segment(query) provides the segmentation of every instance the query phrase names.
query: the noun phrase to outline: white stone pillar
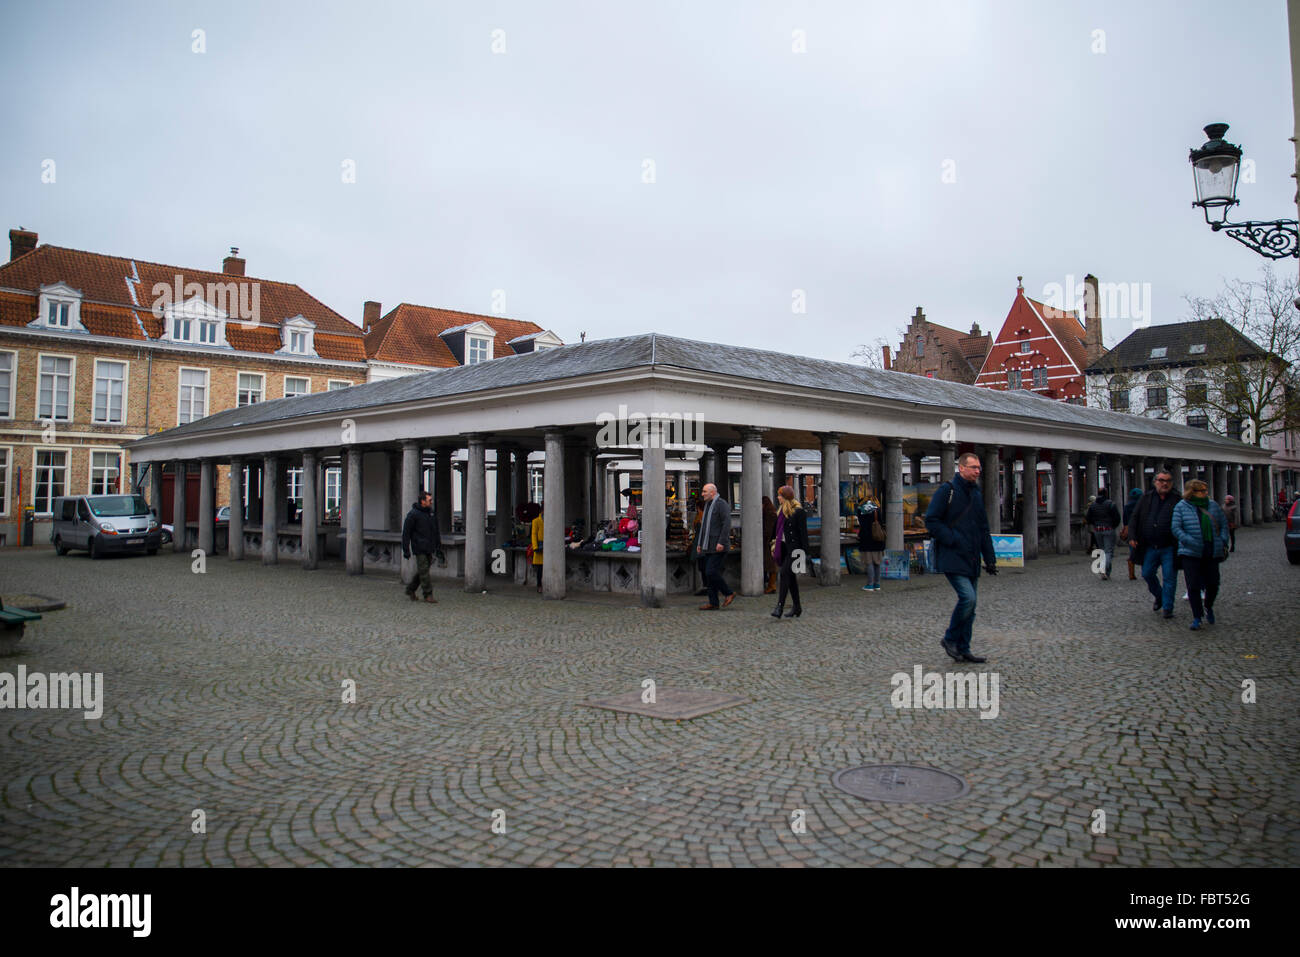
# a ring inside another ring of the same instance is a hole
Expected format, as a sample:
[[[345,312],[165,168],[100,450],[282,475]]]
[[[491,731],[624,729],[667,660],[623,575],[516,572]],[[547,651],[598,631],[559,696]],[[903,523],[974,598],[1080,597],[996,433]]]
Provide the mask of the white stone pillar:
[[[471,593],[484,591],[486,565],[486,446],[484,437],[476,432],[466,436],[468,459],[465,472],[465,552],[464,591]]]
[[[639,539],[641,545],[639,579],[642,606],[662,607],[667,595],[665,483],[665,452],[663,445],[668,438],[661,422],[652,420],[647,423],[643,432],[642,453],[643,494],[640,514]]]
[[[320,501],[317,497],[318,488],[316,477],[319,471],[319,461],[315,449],[304,449],[302,453],[302,494],[303,498],[301,522],[301,564],[304,569],[311,570],[317,568],[319,559],[319,542],[318,537],[321,509]]]
[[[186,503],[185,498],[187,470],[187,463],[183,460],[175,460],[173,464],[174,481],[173,486],[173,512],[172,516],[173,532],[173,552],[178,553],[187,552],[186,543],[187,536],[186,523]]]
[[[762,503],[764,476],[762,467],[761,440],[764,429],[750,427],[740,429],[742,452],[741,479],[742,486],[741,529],[741,594],[747,596],[763,595],[764,589]]]
[[[544,599],[564,599],[566,591],[565,544],[564,540],[565,510],[564,431],[550,430],[545,432],[545,461],[543,479],[543,504],[544,508],[542,593]]]
[[[200,481],[198,527],[198,547],[207,557],[215,553],[215,463],[209,458],[200,461]]]
[[[423,467],[421,444],[418,440],[406,440],[401,443],[401,471],[400,498],[402,510],[397,529],[400,532],[405,521],[405,515],[417,503],[421,490]],[[416,576],[417,559],[414,553],[408,558],[401,558],[400,579],[408,585]]]
[[[826,432],[817,434],[821,441],[821,493],[819,497],[819,509],[821,517],[821,536],[819,581],[823,585],[838,585],[840,581],[839,476],[839,433]],[[761,559],[757,570],[761,576]],[[759,537],[761,541],[761,523]]]
[[[231,459],[229,477],[230,499],[230,519],[228,529],[228,558],[233,561],[243,560],[245,555],[244,540],[244,459],[235,457]]]
[[[997,445],[983,447],[978,454],[981,462],[981,493],[984,500],[987,520],[991,534],[1001,534],[1001,517],[999,496],[1000,492],[999,485],[1000,450]]]
[[[1053,452],[1054,486],[1054,508],[1056,547],[1056,553],[1061,555],[1070,554],[1070,543],[1069,475],[1070,471],[1068,451],[1058,449]]]
[[[277,458],[273,455],[265,455],[263,459],[262,496],[262,535],[261,556],[263,565],[278,564],[277,531],[277,506],[280,481]]]
[[[347,484],[346,495],[346,533],[345,566],[348,574],[364,574],[363,485],[363,450],[360,446],[352,445],[345,449],[345,463]]]
[[[883,485],[880,492],[884,502],[885,516],[886,548],[890,550],[901,550],[904,546],[902,472],[902,439],[890,437],[883,440],[884,450],[883,461],[879,480]]]

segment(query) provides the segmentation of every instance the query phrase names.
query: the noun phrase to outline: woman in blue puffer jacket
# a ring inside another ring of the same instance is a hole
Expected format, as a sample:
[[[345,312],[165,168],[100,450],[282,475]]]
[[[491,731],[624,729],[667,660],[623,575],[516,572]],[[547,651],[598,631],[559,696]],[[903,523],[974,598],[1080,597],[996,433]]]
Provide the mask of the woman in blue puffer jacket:
[[[1202,615],[1210,625],[1215,622],[1213,607],[1220,585],[1219,563],[1227,556],[1229,537],[1227,518],[1218,503],[1208,497],[1208,486],[1201,480],[1192,480],[1186,483],[1183,499],[1175,506],[1172,517],[1171,530],[1177,542],[1193,614],[1190,630],[1200,630]],[[1204,602],[1201,595],[1203,588],[1205,593]]]

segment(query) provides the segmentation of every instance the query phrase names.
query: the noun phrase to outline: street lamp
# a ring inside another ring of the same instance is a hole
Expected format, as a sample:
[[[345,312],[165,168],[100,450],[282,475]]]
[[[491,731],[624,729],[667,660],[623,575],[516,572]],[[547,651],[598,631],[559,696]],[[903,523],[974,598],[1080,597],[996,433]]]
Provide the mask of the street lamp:
[[[1272,259],[1300,257],[1300,235],[1297,231],[1298,224],[1295,220],[1253,221],[1238,223],[1226,222],[1229,208],[1239,203],[1236,192],[1242,149],[1222,139],[1229,127],[1224,123],[1212,123],[1203,128],[1208,140],[1201,148],[1190,150],[1188,161],[1192,162],[1197,199],[1192,205],[1202,208],[1207,223],[1215,231],[1226,230],[1228,235],[1260,254]]]

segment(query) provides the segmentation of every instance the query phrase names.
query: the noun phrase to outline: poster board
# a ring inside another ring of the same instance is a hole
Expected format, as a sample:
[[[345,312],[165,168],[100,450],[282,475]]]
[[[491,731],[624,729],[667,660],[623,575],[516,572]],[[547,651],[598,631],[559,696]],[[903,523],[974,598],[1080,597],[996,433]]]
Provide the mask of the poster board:
[[[1023,535],[991,535],[997,566],[1024,568],[1023,541]]]
[[[881,580],[910,580],[910,556],[906,549],[898,550],[886,549],[883,553],[883,559],[881,569]]]

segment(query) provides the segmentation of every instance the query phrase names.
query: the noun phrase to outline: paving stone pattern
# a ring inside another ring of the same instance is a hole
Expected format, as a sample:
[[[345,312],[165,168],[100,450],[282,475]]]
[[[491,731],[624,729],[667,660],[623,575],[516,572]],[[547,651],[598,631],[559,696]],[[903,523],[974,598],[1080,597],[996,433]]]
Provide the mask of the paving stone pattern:
[[[0,710],[0,865],[511,865],[1294,866],[1300,863],[1298,664],[1300,569],[1285,563],[1278,525],[1239,531],[1215,625],[1191,633],[1185,600],[1170,623],[1153,614],[1142,582],[1096,580],[1085,556],[1048,557],[982,582],[974,648],[989,664],[955,666],[937,646],[954,598],[942,576],[885,584],[869,594],[852,575],[841,588],[806,587],[802,619],[771,619],[772,597],[741,598],[722,612],[697,612],[693,596],[647,611],[616,595],[543,602],[533,589],[494,585],[488,595],[467,595],[438,583],[439,605],[407,602],[395,578],[211,559],[204,575],[192,574],[190,557],[59,558],[44,548],[0,552],[0,589],[57,596],[69,604],[29,627],[21,652],[0,659],[0,671],[104,672],[105,712],[98,722],[71,711]],[[938,767],[963,776],[971,791],[943,805],[867,803],[833,787],[836,771],[880,762]],[[920,664],[927,670],[988,670],[1000,674],[1000,716],[981,720],[977,710],[894,710],[890,677]],[[647,676],[663,686],[737,694],[749,703],[682,722],[580,706],[581,702],[636,690]],[[1241,702],[1242,678],[1258,681],[1257,703]],[[1106,811],[1106,834],[1091,833],[1094,808]],[[357,704],[342,703],[343,680],[356,681]],[[193,810],[205,811],[207,833],[191,833]],[[806,833],[791,832],[791,812],[805,810]],[[504,811],[505,834],[492,833],[495,809]]]

